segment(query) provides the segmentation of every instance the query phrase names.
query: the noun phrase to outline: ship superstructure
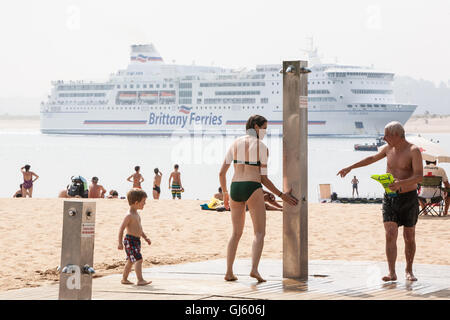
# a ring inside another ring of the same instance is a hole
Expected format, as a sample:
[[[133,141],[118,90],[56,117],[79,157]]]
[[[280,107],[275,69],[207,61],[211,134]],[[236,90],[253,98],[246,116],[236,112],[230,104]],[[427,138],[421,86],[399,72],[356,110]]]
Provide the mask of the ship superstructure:
[[[244,131],[247,118],[253,114],[261,114],[269,120],[268,134],[282,134],[282,83],[281,64],[258,65],[254,70],[237,70],[208,66],[166,64],[153,44],[131,46],[130,64],[126,69],[120,70],[104,82],[54,81],[49,100],[41,104],[41,129],[42,133],[75,134],[166,135],[177,134],[221,134]],[[393,91],[394,73],[364,67],[317,63],[311,67],[312,72],[308,76],[308,135],[357,135],[374,136],[382,134],[386,123],[395,120],[405,124],[417,106],[395,102]]]

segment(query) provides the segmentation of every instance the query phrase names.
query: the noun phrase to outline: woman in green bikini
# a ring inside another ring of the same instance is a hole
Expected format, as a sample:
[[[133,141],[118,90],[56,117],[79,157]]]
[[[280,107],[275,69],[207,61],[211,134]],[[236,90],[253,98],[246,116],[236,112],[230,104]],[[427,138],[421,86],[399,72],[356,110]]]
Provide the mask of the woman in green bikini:
[[[227,253],[227,268],[225,280],[230,281],[234,281],[238,279],[233,272],[233,266],[239,241],[242,235],[245,221],[246,204],[249,208],[254,230],[254,239],[252,247],[252,269],[249,276],[256,278],[260,283],[265,281],[258,272],[258,265],[262,252],[264,241],[266,222],[266,214],[264,196],[262,185],[266,186],[269,190],[291,205],[297,205],[297,200],[289,192],[285,193],[276,188],[267,176],[267,169],[268,149],[262,141],[267,127],[267,121],[264,117],[257,115],[253,115],[248,120],[246,126],[247,134],[235,140],[228,151],[219,175],[220,183],[224,197],[224,204],[226,208],[231,208],[231,216],[233,227],[233,232],[228,244]],[[226,174],[232,162],[234,165],[234,174],[230,188],[230,194],[228,194],[226,179]]]

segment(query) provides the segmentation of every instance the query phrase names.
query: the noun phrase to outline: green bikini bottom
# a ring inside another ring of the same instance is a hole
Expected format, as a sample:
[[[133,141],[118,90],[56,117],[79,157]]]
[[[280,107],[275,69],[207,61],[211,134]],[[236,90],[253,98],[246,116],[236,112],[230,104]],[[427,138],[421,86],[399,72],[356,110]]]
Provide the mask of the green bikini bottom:
[[[230,196],[233,201],[240,202],[244,202],[248,200],[253,193],[253,192],[259,188],[263,188],[260,182],[250,181],[240,181],[238,182],[233,182],[231,183],[230,192]]]

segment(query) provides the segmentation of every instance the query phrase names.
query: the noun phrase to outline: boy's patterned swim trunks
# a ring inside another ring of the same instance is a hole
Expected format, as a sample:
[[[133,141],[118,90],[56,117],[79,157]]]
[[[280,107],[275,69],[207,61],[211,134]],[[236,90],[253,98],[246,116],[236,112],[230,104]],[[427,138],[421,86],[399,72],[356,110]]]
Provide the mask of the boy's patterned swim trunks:
[[[137,261],[142,259],[142,256],[140,252],[141,250],[141,242],[139,237],[132,236],[127,234],[123,242],[126,254],[128,259],[133,263]]]

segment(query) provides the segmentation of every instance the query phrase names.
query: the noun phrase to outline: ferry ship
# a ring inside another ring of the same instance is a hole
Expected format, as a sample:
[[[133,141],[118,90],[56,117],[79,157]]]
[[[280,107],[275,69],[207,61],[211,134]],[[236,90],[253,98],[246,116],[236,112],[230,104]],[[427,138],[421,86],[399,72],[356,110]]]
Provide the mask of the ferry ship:
[[[282,83],[281,64],[257,65],[254,70],[238,70],[208,66],[166,64],[153,44],[131,45],[130,61],[126,69],[117,71],[105,82],[67,81],[53,81],[51,92],[47,101],[40,103],[41,132],[47,134],[112,134],[116,135],[237,134],[244,132],[246,120],[253,114],[261,114],[269,120],[267,134],[282,134]],[[375,69],[371,67],[318,63],[316,51],[310,53],[312,66],[308,78],[308,134],[312,136],[378,136],[383,134],[386,123],[396,120],[404,124],[416,109],[416,105],[397,103],[394,98],[393,85],[394,73]]]

